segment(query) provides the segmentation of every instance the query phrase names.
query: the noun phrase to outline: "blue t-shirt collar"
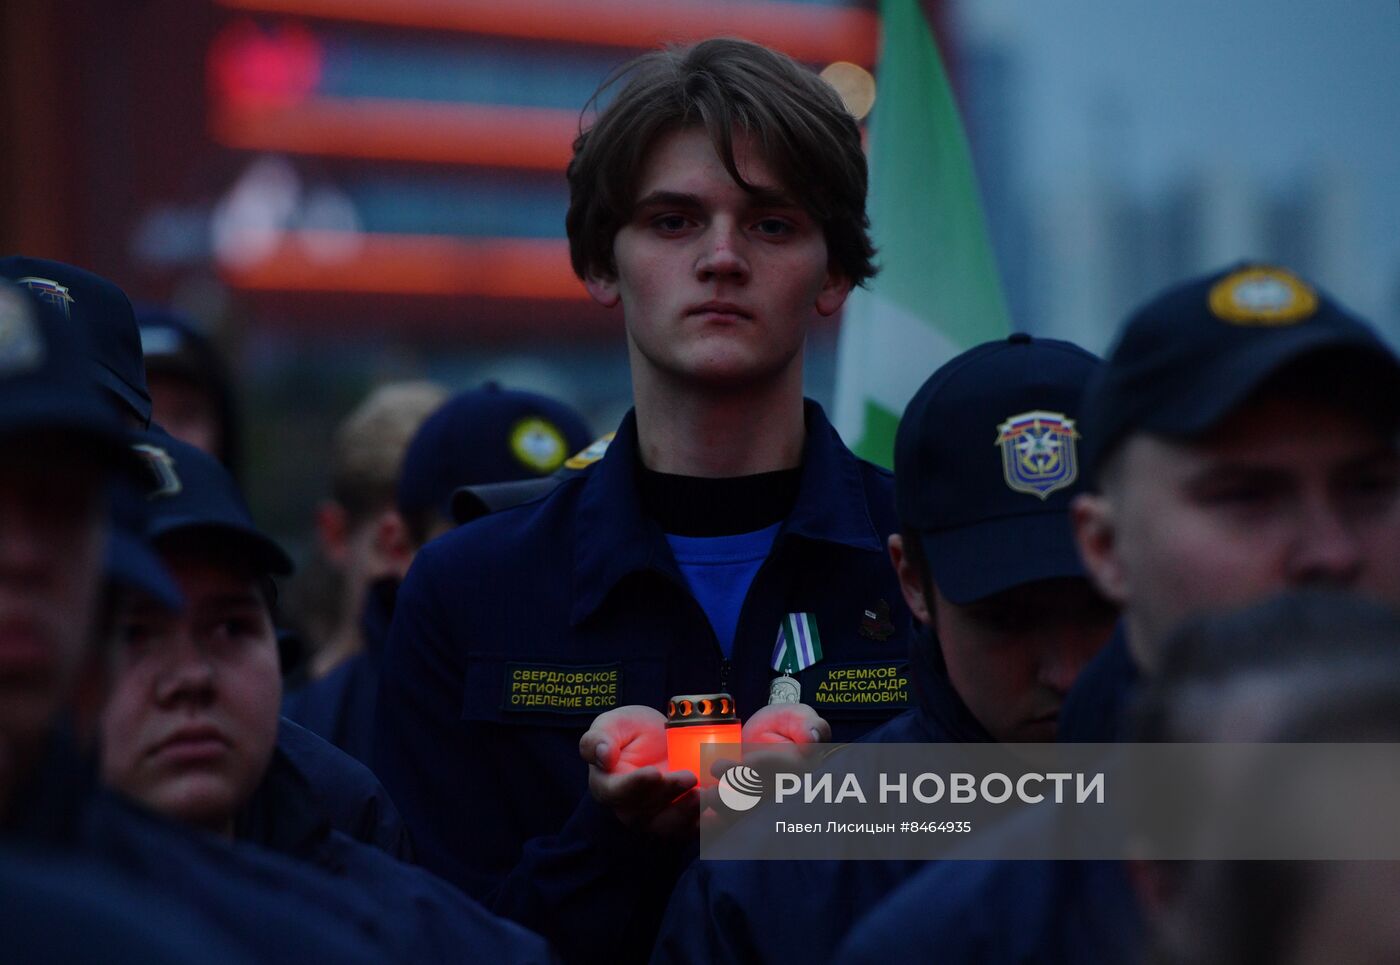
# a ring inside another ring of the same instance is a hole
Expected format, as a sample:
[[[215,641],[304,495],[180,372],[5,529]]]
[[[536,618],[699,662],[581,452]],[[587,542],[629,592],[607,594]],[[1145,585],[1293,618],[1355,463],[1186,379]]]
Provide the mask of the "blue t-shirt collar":
[[[634,472],[638,446],[635,411],[629,410],[601,461],[588,473],[578,500],[574,536],[572,625],[578,625],[596,610],[621,580],[635,572],[652,569],[684,585],[661,527],[642,513]],[[806,433],[798,495],[792,512],[784,522],[777,541],[798,537],[846,546],[859,550],[884,553],[884,545],[869,515],[859,460],[847,449],[817,403],[804,400]]]

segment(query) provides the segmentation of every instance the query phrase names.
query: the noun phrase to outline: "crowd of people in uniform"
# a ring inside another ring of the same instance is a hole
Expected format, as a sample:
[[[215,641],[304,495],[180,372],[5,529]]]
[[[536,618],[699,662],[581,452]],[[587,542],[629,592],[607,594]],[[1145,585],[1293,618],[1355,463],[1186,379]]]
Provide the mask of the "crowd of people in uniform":
[[[0,949],[13,962],[730,962],[1376,962],[1400,956],[1394,864],[1075,861],[699,861],[696,832],[713,803],[695,772],[667,770],[665,707],[674,694],[729,694],[739,711],[745,744],[1341,740],[1390,741],[1400,717],[1400,361],[1373,327],[1285,266],[1243,261],[1165,290],[1125,319],[1106,359],[1067,342],[1021,333],[973,347],[934,369],[902,415],[891,473],[853,456],[803,387],[804,340],[813,312],[830,316],[879,269],[865,211],[867,172],[858,125],[824,81],[783,55],[744,41],[716,40],[643,55],[619,72],[568,166],[572,265],[594,299],[622,315],[635,403],[616,430],[596,440],[581,416],[556,399],[490,385],[451,395],[425,382],[383,387],[346,418],[333,443],[332,495],[316,512],[318,552],[295,582],[288,553],[256,525],[239,489],[245,471],[230,379],[196,325],[169,311],[133,306],[116,284],[71,265],[22,255],[0,259]]]

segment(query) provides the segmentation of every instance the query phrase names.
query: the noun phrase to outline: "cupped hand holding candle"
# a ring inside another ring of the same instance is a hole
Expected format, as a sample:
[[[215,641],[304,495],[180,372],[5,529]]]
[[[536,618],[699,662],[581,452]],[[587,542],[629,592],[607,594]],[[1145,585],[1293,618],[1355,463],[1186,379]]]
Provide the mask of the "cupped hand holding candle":
[[[743,723],[743,744],[777,743],[790,743],[799,744],[828,742],[831,737],[830,725],[810,706],[800,703],[768,704]]]
[[[672,772],[668,769],[665,715],[652,708],[636,705],[617,708],[598,716],[580,740],[580,755],[589,765],[589,787],[591,796],[627,826],[665,838],[690,837],[696,832],[700,804],[695,795],[686,793],[696,786],[696,775],[686,772]]]

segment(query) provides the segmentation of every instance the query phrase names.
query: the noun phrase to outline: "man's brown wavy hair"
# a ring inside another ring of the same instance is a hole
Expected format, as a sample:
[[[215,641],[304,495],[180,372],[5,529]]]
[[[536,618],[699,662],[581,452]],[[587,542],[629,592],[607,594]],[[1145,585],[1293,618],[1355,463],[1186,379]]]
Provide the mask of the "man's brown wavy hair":
[[[645,157],[660,136],[686,127],[704,127],[730,176],[747,191],[755,189],[742,178],[735,164],[733,140],[736,129],[752,137],[781,183],[823,228],[830,264],[854,284],[862,284],[876,273],[866,208],[868,174],[858,126],[829,84],[785,55],[740,39],[710,39],[689,47],[664,49],[645,54],[620,67],[593,93],[585,112],[621,82],[621,90],[601,111],[593,125],[578,135],[567,171],[571,200],[566,220],[572,266],[579,278],[616,278],[613,238],[630,217]]]

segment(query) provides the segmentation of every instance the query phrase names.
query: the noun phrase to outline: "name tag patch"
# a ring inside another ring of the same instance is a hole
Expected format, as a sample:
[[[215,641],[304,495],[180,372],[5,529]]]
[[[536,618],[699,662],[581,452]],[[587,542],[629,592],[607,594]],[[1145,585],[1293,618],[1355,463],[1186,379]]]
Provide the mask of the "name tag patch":
[[[503,709],[509,711],[523,711],[595,714],[618,706],[622,680],[621,666],[617,664],[587,666],[546,664],[506,663]]]
[[[868,707],[873,709],[886,708],[890,709],[907,708],[911,703],[910,683],[903,664],[898,662],[873,662],[852,664],[818,665],[813,672],[812,704],[815,709]]]

